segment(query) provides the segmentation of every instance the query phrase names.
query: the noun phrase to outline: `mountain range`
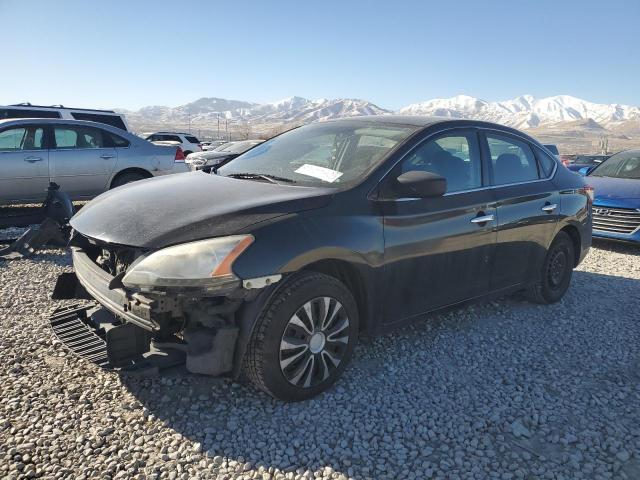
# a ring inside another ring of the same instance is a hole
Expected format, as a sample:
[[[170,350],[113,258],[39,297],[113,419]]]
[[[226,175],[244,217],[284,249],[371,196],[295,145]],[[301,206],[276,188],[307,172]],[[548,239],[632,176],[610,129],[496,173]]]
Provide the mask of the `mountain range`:
[[[633,137],[640,137],[640,107],[618,104],[598,104],[567,95],[561,95],[537,99],[530,95],[523,95],[510,100],[491,102],[465,95],[459,95],[451,98],[434,99],[408,105],[396,111],[385,109],[367,100],[346,98],[312,100],[296,96],[270,103],[258,103],[209,97],[176,107],[151,106],[132,111],[120,109],[134,130],[150,130],[191,127],[201,131],[215,132],[219,121],[231,131],[249,127],[255,132],[267,132],[282,127],[357,115],[390,114],[437,116],[452,118],[470,118],[494,122],[522,129],[535,131],[540,135],[561,131],[564,136],[589,138],[597,136],[612,136],[620,140],[629,140]]]

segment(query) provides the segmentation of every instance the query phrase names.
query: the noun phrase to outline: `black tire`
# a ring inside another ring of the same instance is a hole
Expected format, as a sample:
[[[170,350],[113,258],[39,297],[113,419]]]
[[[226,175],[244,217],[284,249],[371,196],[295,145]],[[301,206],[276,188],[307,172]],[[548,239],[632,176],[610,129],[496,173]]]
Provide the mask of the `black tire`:
[[[243,366],[243,374],[257,387],[275,398],[288,402],[308,399],[326,390],[340,377],[351,357],[357,341],[358,329],[358,313],[355,300],[347,288],[337,279],[323,274],[311,272],[302,272],[294,275],[279,287],[260,313],[248,344]],[[312,352],[312,337],[297,339],[304,350],[281,350],[285,341],[299,329],[291,322],[296,314],[304,318],[303,323],[311,328],[316,336],[320,331],[313,328],[313,320],[301,311],[309,304],[319,318],[324,314],[328,326],[343,324],[346,316],[347,325],[340,330],[341,336],[348,332],[347,341],[331,340],[332,334],[322,333],[320,352]],[[307,386],[294,384],[291,379],[299,370]],[[285,368],[282,364],[299,355],[301,359],[294,361]],[[337,365],[327,359],[335,356],[341,358]],[[330,299],[328,307],[324,302],[325,298]]]
[[[549,304],[557,302],[563,297],[569,287],[574,266],[575,258],[574,245],[569,235],[564,232],[559,232],[552,243],[548,251],[542,266],[538,274],[538,279],[526,292],[527,299],[532,302],[542,304]]]
[[[149,178],[149,176],[138,172],[125,172],[127,173],[120,174],[112,181],[111,188],[115,188],[129,183]]]

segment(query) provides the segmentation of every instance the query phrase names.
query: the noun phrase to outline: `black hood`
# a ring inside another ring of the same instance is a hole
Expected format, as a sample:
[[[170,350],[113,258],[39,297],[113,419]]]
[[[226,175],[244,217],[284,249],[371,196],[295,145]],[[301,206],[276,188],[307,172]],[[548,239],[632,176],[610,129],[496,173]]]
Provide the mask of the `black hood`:
[[[291,213],[322,207],[328,203],[334,190],[330,189],[280,185],[251,180],[236,179],[198,172],[164,176],[132,183],[102,194],[80,210],[71,220],[71,226],[81,234],[104,242],[153,249],[201,239],[234,234],[256,223]]]

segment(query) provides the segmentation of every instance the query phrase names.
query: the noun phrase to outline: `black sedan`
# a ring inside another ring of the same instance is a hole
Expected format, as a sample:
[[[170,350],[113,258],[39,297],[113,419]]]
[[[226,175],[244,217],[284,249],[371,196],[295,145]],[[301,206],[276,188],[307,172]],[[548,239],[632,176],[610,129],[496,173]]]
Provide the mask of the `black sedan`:
[[[414,117],[371,116],[316,123],[292,130],[257,146],[211,174],[195,172],[142,181],[110,191],[85,206],[71,221],[75,234],[71,242],[76,277],[61,279],[57,290],[76,291],[94,298],[103,308],[81,320],[107,342],[107,362],[126,364],[151,349],[175,348],[185,353],[189,371],[247,378],[270,395],[288,401],[310,398],[331,386],[345,369],[361,332],[376,334],[425,317],[429,313],[491,296],[523,291],[531,301],[545,304],[559,301],[568,289],[573,271],[591,246],[591,208],[593,191],[581,177],[561,168],[556,158],[534,139],[514,129],[483,122]],[[53,323],[58,325],[71,314],[64,310]]]

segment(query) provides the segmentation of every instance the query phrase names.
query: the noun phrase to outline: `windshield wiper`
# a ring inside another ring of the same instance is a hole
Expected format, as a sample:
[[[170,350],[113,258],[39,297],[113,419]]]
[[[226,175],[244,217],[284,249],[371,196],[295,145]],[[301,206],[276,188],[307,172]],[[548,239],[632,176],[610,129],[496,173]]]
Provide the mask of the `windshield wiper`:
[[[295,183],[295,181],[291,179],[274,175],[269,174],[253,173],[233,173],[225,176],[232,178],[249,179],[263,179],[275,184],[281,183]]]

